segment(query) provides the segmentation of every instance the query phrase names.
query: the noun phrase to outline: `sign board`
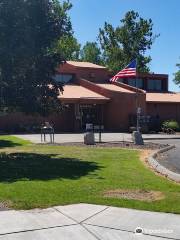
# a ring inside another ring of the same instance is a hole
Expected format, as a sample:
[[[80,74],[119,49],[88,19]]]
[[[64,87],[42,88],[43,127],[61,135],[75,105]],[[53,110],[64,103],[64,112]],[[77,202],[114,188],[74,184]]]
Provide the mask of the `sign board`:
[[[94,130],[104,130],[104,125],[94,125]]]
[[[139,106],[137,109],[137,113],[140,114],[141,112],[141,108]]]
[[[139,121],[140,119],[140,123],[149,123],[150,121],[150,116],[140,116]]]
[[[90,123],[86,124],[86,130],[93,130],[93,124],[88,124]]]

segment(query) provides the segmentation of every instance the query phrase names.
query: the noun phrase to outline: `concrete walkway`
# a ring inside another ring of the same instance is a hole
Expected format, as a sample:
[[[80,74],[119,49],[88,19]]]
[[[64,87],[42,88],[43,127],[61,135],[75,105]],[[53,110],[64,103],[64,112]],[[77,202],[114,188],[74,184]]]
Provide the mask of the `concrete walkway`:
[[[0,212],[0,240],[76,240],[144,240],[151,240],[180,239],[180,215],[143,211],[128,209],[103,206],[86,204],[75,204],[77,205],[60,206],[42,210],[18,211],[6,211]],[[144,233],[138,234],[134,232],[136,228],[142,229]]]
[[[55,134],[55,142],[58,143],[67,143],[74,142],[79,143],[84,141],[84,134],[82,133],[64,133],[60,134]],[[102,136],[102,141],[108,142],[117,141],[131,141],[131,135],[126,133],[103,133]],[[14,135],[16,136],[24,139],[29,140],[34,143],[41,143],[41,138],[40,134],[26,134],[24,135]],[[99,141],[99,134],[96,133],[95,136],[96,141]],[[49,140],[48,135],[47,137],[47,143]]]
[[[70,134],[66,133],[61,133],[63,134],[55,134],[55,142],[58,143],[65,143],[74,142],[78,143],[79,142],[83,142],[84,134],[82,133],[74,133]],[[107,142],[128,141],[132,141],[131,134],[127,133],[102,133],[102,141]],[[180,135],[175,135],[155,134],[143,134],[143,138],[144,140],[165,139],[180,139]],[[41,143],[41,138],[40,134],[25,134],[23,135],[14,135],[16,136],[24,139],[29,140],[34,143]],[[97,133],[96,132],[95,137],[96,141],[100,140],[99,139],[99,134]],[[47,141],[49,141],[49,138],[47,138]]]

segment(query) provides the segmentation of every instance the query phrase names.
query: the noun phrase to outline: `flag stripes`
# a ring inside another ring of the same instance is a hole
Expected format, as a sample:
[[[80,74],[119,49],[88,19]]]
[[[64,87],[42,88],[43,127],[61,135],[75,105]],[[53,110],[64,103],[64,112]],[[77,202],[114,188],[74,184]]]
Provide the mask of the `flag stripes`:
[[[136,74],[136,60],[134,60],[129,64],[127,64],[129,65],[115,75],[114,77],[110,79],[111,82],[115,82],[120,78],[132,77],[133,75],[135,78]]]

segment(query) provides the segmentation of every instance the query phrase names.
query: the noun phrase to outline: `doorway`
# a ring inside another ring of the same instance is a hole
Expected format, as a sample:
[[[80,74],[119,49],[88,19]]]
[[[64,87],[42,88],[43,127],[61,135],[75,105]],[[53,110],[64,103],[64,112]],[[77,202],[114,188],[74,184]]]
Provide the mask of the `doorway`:
[[[93,104],[91,105],[80,105],[81,124],[81,130],[85,130],[86,128],[86,124],[90,123],[94,125],[102,125],[103,121],[103,114],[102,107],[101,105]]]

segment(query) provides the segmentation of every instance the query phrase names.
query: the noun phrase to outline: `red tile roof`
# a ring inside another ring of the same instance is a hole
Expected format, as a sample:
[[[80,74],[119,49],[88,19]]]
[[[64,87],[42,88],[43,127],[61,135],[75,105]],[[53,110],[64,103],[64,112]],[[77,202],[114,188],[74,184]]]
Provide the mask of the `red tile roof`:
[[[88,62],[83,62],[71,61],[67,61],[67,64],[69,64],[75,67],[86,68],[91,68],[102,69],[106,69],[106,67],[98,65]]]
[[[167,102],[172,103],[180,103],[180,93],[146,93],[146,101],[148,102],[152,102],[156,103],[154,102],[169,103]]]
[[[75,100],[73,101],[82,100],[86,100],[92,101],[90,100],[103,101],[107,101],[110,99],[108,98],[103,96],[86,88],[79,85],[67,85],[65,86],[64,87],[64,92],[59,97],[61,101],[65,101],[70,100],[70,101]]]
[[[99,86],[109,90],[119,92],[133,93],[135,92],[128,89],[122,87],[112,84],[96,84]]]

